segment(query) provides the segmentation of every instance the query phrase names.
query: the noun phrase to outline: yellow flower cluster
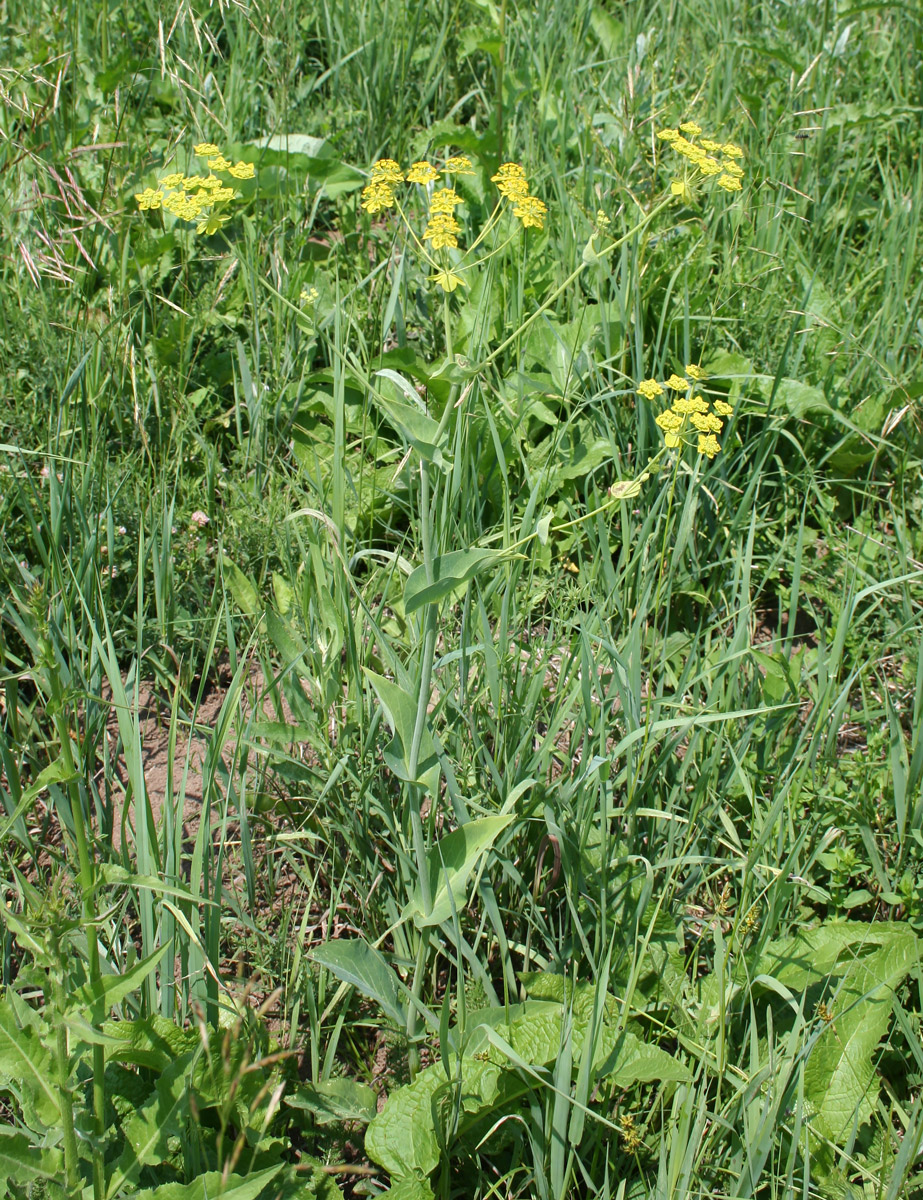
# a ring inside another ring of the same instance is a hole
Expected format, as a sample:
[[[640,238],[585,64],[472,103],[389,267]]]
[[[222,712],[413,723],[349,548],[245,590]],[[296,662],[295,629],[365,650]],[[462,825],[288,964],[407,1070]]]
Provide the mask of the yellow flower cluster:
[[[677,128],[662,129],[656,135],[658,139],[668,144],[672,149],[690,162],[694,173],[671,181],[671,193],[688,200],[691,195],[691,184],[699,177],[717,177],[717,185],[730,192],[740,191],[744,171],[737,160],[743,158],[744,151],[734,143],[720,143],[708,138],[698,138],[703,129],[696,122],[686,121]]]
[[[700,395],[694,394],[695,386],[706,378],[706,372],[696,364],[687,364],[683,376],[674,373],[662,384],[652,378],[639,383],[637,392],[646,399],[652,401],[663,395],[667,389],[675,394],[670,407],[654,419],[664,434],[666,448],[678,448],[686,442],[686,434],[694,431],[697,435],[697,452],[712,459],[719,453],[721,447],[716,435],[722,431],[724,422],[721,418],[730,416],[733,411],[732,406],[720,399],[709,402]]]
[[[382,159],[372,165],[370,182],[362,191],[361,207],[373,215],[397,204],[396,185],[405,182],[427,186],[442,176],[475,175],[471,161],[466,155],[448,157],[441,171],[427,161],[414,162],[405,175],[396,160]],[[513,214],[526,227],[542,228],[547,208],[541,200],[530,194],[528,181],[522,165],[514,163],[503,163],[492,179],[503,197],[511,202]],[[454,219],[454,208],[462,202],[453,188],[444,187],[434,193],[430,203],[430,223],[423,237],[432,241],[434,248],[443,246],[457,247],[457,239],[451,240],[460,231]],[[450,220],[433,222],[435,215],[445,216]]]
[[[222,155],[218,147],[211,143],[200,143],[194,147],[195,155],[207,160],[209,171],[207,176],[174,172],[166,175],[160,180],[157,190],[149,187],[135,196],[140,211],[164,209],[183,221],[197,222],[196,232],[210,235],[218,231],[230,218],[225,214],[226,206],[239,194],[234,186],[227,186],[214,172],[228,174],[237,179],[253,178],[255,173],[254,164],[241,161],[233,164]]]
[[[497,174],[491,177],[501,195],[513,204],[513,215],[521,221],[524,228],[533,227],[543,229],[543,221],[548,209],[543,202],[530,194],[528,181],[523,168],[520,164],[510,162],[502,164]]]

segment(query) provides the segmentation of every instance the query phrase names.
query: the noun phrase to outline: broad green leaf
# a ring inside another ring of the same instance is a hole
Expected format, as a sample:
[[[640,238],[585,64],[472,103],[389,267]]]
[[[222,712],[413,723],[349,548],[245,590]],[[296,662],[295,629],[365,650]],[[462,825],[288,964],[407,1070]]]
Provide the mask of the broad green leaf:
[[[218,1200],[254,1200],[282,1169],[280,1164],[248,1176],[230,1175],[225,1181],[220,1171],[214,1171],[201,1175],[188,1184],[172,1182],[134,1193],[133,1200]]]
[[[107,1049],[107,1061],[122,1062],[144,1067],[156,1072],[162,1072],[177,1058],[197,1048],[201,1044],[198,1030],[180,1028],[175,1022],[156,1014],[143,1019],[132,1021],[107,1021],[102,1024],[103,1032],[110,1036],[115,1042],[111,1049]]]
[[[63,1152],[59,1149],[36,1146],[23,1134],[5,1125],[0,1127],[0,1184],[11,1182],[25,1185],[40,1179],[59,1180],[64,1177]]]
[[[424,726],[415,778],[411,776],[409,761],[417,712],[417,701],[397,684],[366,668],[365,673],[372,685],[382,706],[386,720],[395,736],[384,751],[385,760],[391,770],[401,779],[422,785],[432,796],[437,794],[440,769],[435,746],[428,724]]]
[[[628,1030],[618,1033],[610,1029],[604,1029],[595,1053],[593,1066],[597,1078],[609,1077],[618,1087],[626,1087],[639,1082],[686,1082],[692,1080],[692,1073],[688,1066],[660,1048],[647,1044]]]
[[[260,612],[260,605],[259,594],[255,586],[241,570],[229,559],[225,555],[223,559],[224,575],[229,590],[236,604],[246,616],[254,617]]]
[[[375,1117],[377,1110],[377,1100],[375,1092],[368,1086],[347,1078],[333,1078],[317,1084],[301,1083],[293,1093],[286,1095],[285,1102],[288,1106],[310,1112],[318,1125],[325,1125],[348,1120],[368,1123]]]
[[[195,1053],[191,1051],[174,1061],[156,1078],[152,1097],[123,1123],[125,1145],[113,1181],[119,1189],[127,1182],[136,1180],[142,1167],[161,1163],[171,1156],[170,1139],[182,1135],[189,1113],[189,1091],[187,1075]]]
[[[432,583],[428,579],[425,565],[418,566],[406,581],[404,589],[404,612],[409,615],[425,605],[437,602],[468,582],[484,568],[504,558],[504,551],[472,548],[434,557],[432,564]]]
[[[804,1078],[805,1096],[815,1107],[814,1128],[840,1146],[851,1137],[854,1126],[863,1124],[871,1118],[878,1097],[873,1055],[890,1024],[894,990],[919,961],[919,946],[913,930],[895,929],[891,938],[870,956],[856,961],[837,988],[832,988],[827,1005],[833,1016],[813,1048],[806,1064]]]
[[[469,877],[482,857],[513,818],[509,815],[487,817],[467,823],[445,836],[427,852],[427,868],[433,907],[427,915],[423,908],[422,892],[418,884],[402,914],[403,919],[413,919],[418,927],[437,925],[452,918],[453,912],[466,907],[466,889]]]
[[[396,1183],[385,1192],[377,1193],[380,1200],[426,1200],[434,1200],[434,1194],[431,1187],[427,1181],[414,1178],[405,1178]]]
[[[290,583],[279,573],[272,572],[272,585],[273,591],[279,611],[283,616],[287,615],[293,608],[295,600],[295,593]]]
[[[377,405],[395,428],[425,461],[443,467],[447,464],[442,451],[447,441],[445,431],[440,432],[438,422],[423,411],[420,398],[413,384],[399,373],[388,368],[384,368],[374,372],[375,376],[388,381],[396,391],[406,397],[406,401],[384,395],[382,389],[375,389],[372,394]]]
[[[401,999],[400,988],[397,978],[383,956],[362,938],[354,938],[329,942],[313,951],[311,955],[312,959],[343,981],[352,985],[365,996],[375,1000],[386,1014],[401,1028],[406,1028],[407,1014]]]
[[[438,1092],[449,1087],[443,1067],[439,1064],[421,1072],[412,1085],[402,1087],[390,1096],[383,1110],[368,1126],[365,1139],[366,1154],[386,1170],[396,1182],[409,1177],[428,1175],[439,1163],[439,1146],[433,1126],[433,1104]]]
[[[26,1094],[40,1122],[48,1128],[57,1127],[60,1123],[59,1091],[52,1054],[41,1039],[41,1023],[39,1018],[20,1024],[17,1020],[12,1007],[5,1001],[0,1007],[0,1074],[18,1085]]]
[[[276,614],[270,607],[265,610],[265,619],[267,631],[274,645],[281,655],[286,669],[291,669],[295,663],[295,673],[299,674],[297,667],[303,665],[303,658],[306,648],[288,622]]]

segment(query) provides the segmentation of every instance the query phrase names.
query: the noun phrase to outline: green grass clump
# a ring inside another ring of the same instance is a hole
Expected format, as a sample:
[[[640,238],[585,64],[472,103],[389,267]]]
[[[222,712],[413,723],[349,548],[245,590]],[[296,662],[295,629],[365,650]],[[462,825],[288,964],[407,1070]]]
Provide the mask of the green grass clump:
[[[11,1196],[482,1198],[920,1196],[923,925],[923,619],[921,136],[923,24],[912,6],[664,4],[354,4],[66,6],[10,0],[0,30],[0,273],[5,399],[0,418],[0,1096],[0,1179]]]

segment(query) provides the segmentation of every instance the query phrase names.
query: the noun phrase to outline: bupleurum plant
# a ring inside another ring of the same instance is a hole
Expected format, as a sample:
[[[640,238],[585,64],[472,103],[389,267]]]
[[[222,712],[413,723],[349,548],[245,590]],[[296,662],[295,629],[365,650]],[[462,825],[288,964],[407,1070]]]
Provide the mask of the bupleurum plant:
[[[496,185],[500,197],[492,213],[466,251],[459,248],[459,236],[464,233],[455,211],[465,203],[453,185],[456,177],[475,174],[471,159],[466,156],[449,156],[441,168],[437,168],[427,161],[414,162],[405,174],[394,159],[381,159],[372,165],[370,182],[362,191],[361,207],[372,215],[396,208],[412,240],[420,253],[433,269],[430,280],[448,293],[465,284],[462,272],[483,262],[488,255],[476,260],[466,261],[499,223],[507,210],[525,228],[542,229],[548,207],[532,193],[524,169],[519,163],[505,162],[491,178]],[[427,223],[422,235],[418,236],[399,198],[398,187],[405,183],[429,189]],[[444,185],[437,188],[432,186],[441,179]],[[496,247],[489,253],[495,253],[503,247]]]
[[[663,384],[652,378],[642,381],[636,391],[645,399],[653,403],[668,392],[673,393],[670,407],[659,413],[654,420],[664,435],[665,449],[678,449],[695,438],[698,453],[712,460],[722,449],[717,437],[722,431],[725,417],[732,415],[733,407],[723,399],[707,400],[695,391],[706,379],[706,372],[697,364],[687,364],[683,376],[673,372]]]
[[[685,160],[682,173],[671,181],[671,194],[689,201],[693,196],[696,185],[707,179],[715,179],[718,186],[729,192],[738,192],[742,190],[742,180],[745,173],[738,160],[744,157],[744,150],[734,143],[717,141],[709,138],[700,138],[703,129],[694,121],[685,121],[677,128],[664,128],[656,134],[657,139],[668,144],[671,149]]]
[[[140,211],[154,211],[162,209],[184,221],[196,224],[196,234],[214,235],[230,220],[229,205],[241,194],[234,185],[221,179],[222,174],[240,180],[253,178],[255,173],[254,164],[241,161],[232,164],[214,143],[200,143],[194,147],[195,155],[207,161],[208,175],[173,172],[162,177],[157,188],[148,187],[134,196]]]

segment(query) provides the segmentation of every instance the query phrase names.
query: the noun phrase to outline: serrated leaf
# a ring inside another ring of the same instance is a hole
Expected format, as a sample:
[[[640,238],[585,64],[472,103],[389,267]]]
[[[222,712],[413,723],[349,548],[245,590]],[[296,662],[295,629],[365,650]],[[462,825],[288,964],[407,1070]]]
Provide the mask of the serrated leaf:
[[[689,1067],[661,1048],[647,1044],[627,1029],[617,1033],[613,1030],[605,1029],[601,1035],[594,1059],[594,1070],[597,1078],[609,1077],[618,1087],[627,1087],[638,1082],[686,1082],[692,1080],[692,1073]]]
[[[401,999],[400,987],[396,976],[382,955],[362,938],[335,940],[314,950],[311,955],[312,959],[343,981],[352,985],[362,994],[376,1001],[385,1013],[401,1028],[406,1028],[407,1014]]]
[[[437,602],[468,582],[484,568],[504,558],[504,551],[475,548],[471,548],[434,557],[432,564],[432,582],[428,578],[425,565],[418,566],[407,579],[404,589],[404,612],[409,615],[425,605]]]
[[[155,1080],[153,1096],[122,1124],[126,1143],[118,1165],[121,1176],[120,1187],[127,1181],[135,1181],[143,1166],[157,1165],[170,1157],[169,1138],[182,1135],[189,1112],[189,1091],[186,1073],[192,1062],[194,1052],[190,1052],[170,1064]]]
[[[851,1137],[853,1128],[871,1119],[877,1097],[875,1082],[874,1055],[890,1024],[894,989],[919,961],[919,945],[912,929],[893,930],[892,937],[867,958],[857,960],[831,995],[833,1018],[822,1032],[807,1061],[804,1077],[805,1096],[815,1107],[814,1128],[841,1146]]]
[[[427,851],[427,867],[432,905],[428,913],[424,912],[422,894],[419,884],[415,886],[410,899],[402,914],[402,919],[412,919],[419,928],[436,925],[452,918],[453,912],[466,907],[466,888],[469,877],[482,857],[513,818],[509,815],[488,817],[469,822],[445,836]]]
[[[41,1039],[39,1021],[18,1023],[11,1006],[4,1004],[0,1009],[0,1074],[15,1083],[26,1092],[40,1123],[49,1128],[59,1126],[61,1118],[58,1083],[55,1072],[53,1056]]]
[[[64,1175],[63,1151],[55,1148],[36,1146],[23,1134],[7,1126],[0,1126],[0,1184],[12,1181],[21,1185],[31,1183],[39,1179],[60,1180]]]

